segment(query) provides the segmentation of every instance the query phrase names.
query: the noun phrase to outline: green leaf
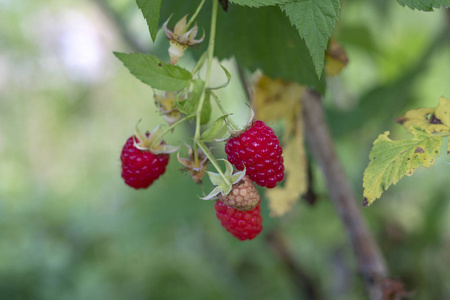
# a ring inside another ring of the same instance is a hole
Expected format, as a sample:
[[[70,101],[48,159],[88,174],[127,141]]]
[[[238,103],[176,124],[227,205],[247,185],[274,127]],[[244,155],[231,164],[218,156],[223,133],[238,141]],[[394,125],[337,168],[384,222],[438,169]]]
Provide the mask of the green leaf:
[[[379,135],[375,141],[369,156],[370,162],[364,173],[363,181],[365,205],[369,205],[379,198],[384,190],[388,189],[390,185],[395,184],[405,175],[410,176],[420,167],[429,167],[435,163],[435,157],[439,155],[442,144],[442,137],[437,136],[433,136],[426,132],[413,128],[411,131],[413,135],[412,139],[393,141],[388,137],[389,132]]]
[[[218,138],[222,138],[227,132],[227,128],[226,124],[224,120],[228,115],[226,115],[218,118],[213,124],[210,128],[209,128],[202,134],[201,139],[204,143],[205,142],[211,141]]]
[[[300,84],[312,87],[323,93],[325,89],[325,78],[319,79],[316,75],[314,64],[305,43],[278,6],[251,8],[244,6],[233,5],[227,13],[221,10],[218,13],[215,54],[220,60],[227,59],[234,55],[239,66],[253,71],[260,69],[268,76],[272,78],[280,78],[286,81],[295,81]],[[174,19],[179,19],[185,15],[187,11],[194,11],[198,4],[199,0],[182,1],[166,0],[161,8],[161,19],[167,19],[172,13]],[[210,15],[212,1],[206,1],[197,21],[198,26],[205,29],[205,35],[209,36],[210,26]],[[198,49],[187,49],[198,59],[207,47],[207,43],[201,43]]]
[[[291,2],[298,1],[299,0],[230,0],[230,2],[238,5],[245,6],[254,7],[269,6],[282,4]]]
[[[300,36],[304,39],[313,59],[317,76],[320,78],[324,67],[325,52],[327,47],[328,41],[331,36],[334,27],[339,15],[339,10],[340,4],[339,0],[306,0],[280,5],[281,9],[285,12],[291,22],[297,29]]]
[[[214,88],[210,88],[210,90],[216,90],[221,89],[227,87],[230,82],[231,78],[231,75],[227,69],[222,65],[220,65],[223,70],[225,73],[227,78],[227,82],[226,82],[223,84],[219,86]]]
[[[153,88],[166,91],[172,91],[181,90],[188,86],[192,78],[191,73],[181,67],[173,65],[168,65],[156,57],[149,54],[129,54],[114,52],[115,56],[126,66],[133,75],[144,83],[147,84]]]
[[[404,7],[407,6],[412,9],[414,10],[415,9],[425,11],[433,11],[434,8],[440,8],[441,6],[446,7],[450,7],[450,0],[397,0],[400,5]]]
[[[160,9],[162,1],[163,0],[136,0],[136,2],[144,17],[147,23],[152,40],[155,41],[157,32],[158,30],[158,25],[160,14]]]

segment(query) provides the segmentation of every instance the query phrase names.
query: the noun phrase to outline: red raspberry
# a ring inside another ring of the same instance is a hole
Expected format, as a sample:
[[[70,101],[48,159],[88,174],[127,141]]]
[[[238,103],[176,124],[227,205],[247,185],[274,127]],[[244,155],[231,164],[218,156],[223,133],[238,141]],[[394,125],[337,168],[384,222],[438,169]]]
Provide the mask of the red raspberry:
[[[250,128],[245,131],[238,136],[230,139],[226,142],[225,150],[228,160],[239,170],[243,170],[245,164],[246,170],[246,174],[255,182],[261,186],[271,188],[275,187],[278,183],[284,179],[284,169],[282,151],[279,141],[273,130],[262,121],[254,121]]]
[[[145,188],[149,187],[152,183],[164,173],[170,157],[168,154],[162,154],[156,155],[148,151],[144,151],[140,150],[134,146],[134,140],[136,137],[132,135],[126,142],[122,150],[121,156],[122,166],[122,176],[126,184],[136,189]],[[147,132],[147,137],[150,135]]]
[[[217,218],[221,221],[222,226],[235,237],[241,241],[249,239],[250,240],[255,238],[263,229],[262,224],[262,219],[260,211],[260,203],[254,209],[247,211],[241,211],[231,207],[227,206],[220,201],[216,201],[215,206],[216,214]]]

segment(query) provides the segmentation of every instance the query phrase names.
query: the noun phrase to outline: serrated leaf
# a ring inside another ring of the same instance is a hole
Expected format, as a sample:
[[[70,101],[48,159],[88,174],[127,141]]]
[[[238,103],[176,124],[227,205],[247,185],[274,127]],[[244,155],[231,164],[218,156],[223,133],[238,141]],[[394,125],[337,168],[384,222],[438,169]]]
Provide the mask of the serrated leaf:
[[[217,87],[211,88],[209,89],[212,90],[216,90],[227,87],[230,82],[231,78],[231,75],[227,69],[222,65],[220,65],[223,70],[225,73],[227,78],[227,82],[226,82],[223,84]]]
[[[144,17],[147,23],[152,40],[155,41],[157,32],[158,30],[158,25],[160,14],[160,9],[162,1],[163,0],[136,0],[136,2]]]
[[[276,187],[266,191],[266,195],[269,200],[269,206],[272,216],[282,216],[291,210],[293,206],[307,190],[308,183],[307,176],[307,168],[306,157],[304,148],[303,133],[303,124],[301,119],[298,119],[294,137],[290,139],[284,148],[284,160],[286,179],[283,187]]]
[[[115,56],[126,66],[133,75],[144,83],[156,89],[167,91],[172,91],[181,90],[188,86],[192,78],[191,73],[183,68],[173,65],[168,65],[155,56],[148,54],[129,54],[114,52]]]
[[[393,184],[396,184],[404,175],[411,176],[420,166],[429,167],[435,163],[435,157],[439,155],[442,144],[442,137],[429,135],[429,133],[413,128],[411,130],[413,135],[412,139],[393,141],[388,137],[389,132],[379,135],[375,141],[369,156],[370,162],[364,173],[363,181],[364,193],[366,204],[370,205],[377,199]]]
[[[205,142],[211,141],[215,139],[223,137],[226,133],[227,132],[227,128],[226,124],[224,120],[227,116],[221,116],[215,121],[213,125],[204,132],[201,137],[201,140]]]
[[[317,76],[320,78],[324,67],[325,51],[327,47],[328,41],[331,36],[334,27],[339,15],[340,1],[338,0],[304,0],[306,1],[301,1],[280,5],[281,9],[285,12],[291,22],[297,29],[300,36],[304,39],[312,57],[314,63]]]
[[[269,6],[287,3],[297,1],[299,0],[230,0],[230,2],[236,4],[244,6],[254,7]]]
[[[434,8],[446,7],[450,7],[450,0],[397,0],[397,1],[400,5],[404,7],[407,6],[412,9],[414,10],[415,9],[425,11],[433,11]]]
[[[314,88],[318,91],[323,93],[325,89],[325,77],[319,79],[315,74],[315,68],[308,49],[296,30],[290,23],[285,14],[276,6],[253,8],[237,5],[233,5],[228,12],[218,11],[215,55],[221,60],[230,58],[234,55],[239,66],[254,71],[260,68],[267,75],[273,78],[281,78],[288,81],[295,81],[301,84]],[[173,14],[173,18],[178,19],[184,16],[187,11],[194,11],[200,1],[196,0],[186,1],[165,0],[161,8],[161,20],[166,19]],[[208,37],[210,29],[210,14],[212,2],[207,0],[198,18],[197,23],[200,28],[204,28]],[[191,51],[197,60],[206,48],[208,44],[200,45],[197,51]]]
[[[413,110],[407,111],[403,116],[396,118],[396,122],[409,130],[412,128],[415,128],[427,131],[429,133],[441,133],[450,132],[450,126],[445,124],[450,124],[450,102],[443,98],[441,98],[440,102],[436,108],[421,108]]]

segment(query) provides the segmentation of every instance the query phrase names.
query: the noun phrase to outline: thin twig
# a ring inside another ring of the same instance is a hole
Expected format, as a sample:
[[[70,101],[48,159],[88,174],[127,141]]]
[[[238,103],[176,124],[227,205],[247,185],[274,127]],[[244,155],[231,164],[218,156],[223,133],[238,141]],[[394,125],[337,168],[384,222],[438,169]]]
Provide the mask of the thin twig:
[[[384,299],[382,283],[388,273],[386,265],[378,246],[370,233],[357,205],[357,200],[344,173],[342,166],[336,154],[329,130],[324,115],[321,102],[321,96],[317,93],[311,90],[306,90],[303,104],[306,139],[309,145],[312,154],[322,170],[326,181],[330,197],[346,230],[352,246],[357,262],[358,267],[363,277],[363,278],[371,300],[376,300]]]

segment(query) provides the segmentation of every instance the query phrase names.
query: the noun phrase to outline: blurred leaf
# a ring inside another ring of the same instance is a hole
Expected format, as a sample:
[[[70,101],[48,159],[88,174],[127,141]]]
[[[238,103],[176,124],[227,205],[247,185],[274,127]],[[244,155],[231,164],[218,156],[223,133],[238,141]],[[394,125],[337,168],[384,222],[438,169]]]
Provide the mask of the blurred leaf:
[[[173,65],[168,65],[156,57],[149,54],[129,54],[114,52],[115,56],[126,66],[133,75],[144,83],[147,84],[153,88],[166,91],[170,91],[181,90],[188,86],[192,77],[191,73],[181,67]]]
[[[218,13],[215,55],[221,60],[229,58],[234,55],[239,66],[254,71],[261,68],[265,74],[273,78],[281,78],[288,81],[295,81],[301,84],[312,87],[323,93],[325,89],[325,78],[319,79],[315,74],[315,68],[305,43],[299,36],[279,7],[274,6],[257,8],[252,8],[234,5],[230,7],[229,12],[219,11]],[[161,8],[161,18],[166,20],[172,13],[175,18],[180,18],[188,12],[195,11],[199,1],[184,1],[166,0]],[[204,28],[208,37],[210,27],[210,21],[211,1],[207,1],[199,16],[198,21],[199,26]],[[192,51],[197,60],[208,45],[204,43],[199,46],[199,50]]]
[[[294,82],[285,82],[279,78],[274,80],[264,75],[263,74],[256,82],[253,87],[254,93],[252,99],[252,104],[255,114],[255,118],[264,121],[270,121],[282,119],[286,122],[285,136],[290,136],[295,130],[295,119],[300,108],[302,96],[306,87],[301,86]]]
[[[381,126],[398,116],[400,110],[412,101],[414,86],[418,77],[427,69],[428,63],[433,54],[444,45],[442,41],[446,36],[446,32],[444,31],[436,37],[422,56],[417,59],[417,63],[413,66],[405,71],[402,76],[393,82],[377,86],[362,95],[357,106],[353,109],[348,111],[340,111],[327,109],[326,113],[330,122],[330,128],[334,135],[351,134],[354,130],[358,130],[362,128],[367,128],[367,124],[374,120],[377,120],[377,126]],[[370,129],[379,131],[373,125]],[[389,106],[389,110],[384,109]]]
[[[368,206],[380,197],[384,190],[388,189],[390,185],[395,184],[405,175],[409,176],[413,175],[416,170],[422,166],[429,167],[435,163],[435,157],[439,155],[442,144],[442,137],[437,136],[433,136],[425,132],[412,128],[411,131],[413,135],[413,139],[393,141],[388,137],[389,132],[381,133],[374,142],[373,147],[369,156],[370,162],[364,173],[363,179],[364,195]]]
[[[343,25],[339,27],[339,31],[337,35],[337,38],[342,44],[357,47],[371,54],[379,53],[380,46],[375,40],[372,33],[367,26],[368,25],[363,24],[353,25],[349,24],[347,25],[343,24]]]
[[[450,7],[450,0],[397,0],[397,1],[400,5],[404,7],[407,6],[412,9],[414,10],[415,9],[425,11],[433,11],[434,8],[439,8],[442,6],[446,7]]]
[[[287,143],[284,147],[284,153],[285,177],[286,175],[285,183],[283,187],[278,186],[272,189],[268,189],[266,192],[266,196],[269,201],[269,205],[272,216],[282,216],[291,210],[293,206],[306,191],[308,186],[307,173],[307,165],[304,144],[303,122],[302,119],[297,119],[294,135]],[[299,116],[301,116],[301,112],[299,112]]]
[[[147,22],[147,23],[152,40],[155,41],[157,32],[158,30],[158,25],[160,14],[160,9],[162,0],[136,0],[136,2],[144,17]]]
[[[330,77],[338,75],[344,68],[348,63],[348,58],[346,53],[342,46],[333,40],[331,40],[328,48],[325,55],[325,66],[326,76]]]
[[[324,66],[325,51],[327,47],[328,41],[331,36],[334,27],[339,15],[340,4],[339,0],[306,0],[280,5],[281,9],[286,13],[291,22],[297,29],[301,37],[304,39],[312,57],[315,67],[316,74],[320,79]]]

